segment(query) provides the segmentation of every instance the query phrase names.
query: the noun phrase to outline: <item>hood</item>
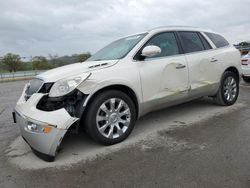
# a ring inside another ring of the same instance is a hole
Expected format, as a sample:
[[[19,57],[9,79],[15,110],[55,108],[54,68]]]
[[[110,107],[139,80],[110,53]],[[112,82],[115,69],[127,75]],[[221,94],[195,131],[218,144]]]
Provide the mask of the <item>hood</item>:
[[[35,77],[44,80],[44,82],[55,82],[61,79],[72,76],[82,74],[80,73],[92,72],[96,70],[107,68],[114,65],[119,61],[117,60],[106,60],[102,61],[88,61],[80,63],[76,63],[52,69],[38,75]]]

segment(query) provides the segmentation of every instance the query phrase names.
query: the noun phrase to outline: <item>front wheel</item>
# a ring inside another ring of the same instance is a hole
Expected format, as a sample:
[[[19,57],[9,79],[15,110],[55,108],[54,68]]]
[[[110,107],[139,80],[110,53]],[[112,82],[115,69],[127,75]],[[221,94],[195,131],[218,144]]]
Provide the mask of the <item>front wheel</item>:
[[[88,134],[95,140],[100,143],[106,145],[110,145],[118,143],[122,141],[127,138],[133,129],[136,119],[136,113],[135,106],[133,102],[129,96],[124,93],[120,91],[114,90],[110,90],[99,93],[97,96],[96,95],[88,106],[87,112],[84,121],[84,125]]]
[[[248,77],[242,76],[243,80],[247,83],[250,83],[250,77]]]
[[[239,80],[238,76],[234,73],[229,71],[225,71],[223,75],[221,80],[220,87],[218,90],[217,94],[214,96],[214,100],[216,104],[220,105],[225,106],[233,105],[236,101],[238,97],[239,91]]]

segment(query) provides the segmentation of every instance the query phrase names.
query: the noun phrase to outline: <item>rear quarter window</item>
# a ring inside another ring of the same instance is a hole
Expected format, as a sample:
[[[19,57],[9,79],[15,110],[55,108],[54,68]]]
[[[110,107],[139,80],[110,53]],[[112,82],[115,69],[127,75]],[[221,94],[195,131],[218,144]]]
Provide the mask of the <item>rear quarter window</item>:
[[[205,33],[214,44],[217,48],[219,48],[224,47],[229,45],[228,41],[223,37],[221,35],[213,33],[205,32]]]

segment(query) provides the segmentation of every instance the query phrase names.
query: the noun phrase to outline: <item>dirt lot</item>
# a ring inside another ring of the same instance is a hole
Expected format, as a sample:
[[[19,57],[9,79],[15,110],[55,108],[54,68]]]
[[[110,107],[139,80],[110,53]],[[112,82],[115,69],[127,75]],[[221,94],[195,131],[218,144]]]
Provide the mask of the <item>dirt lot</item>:
[[[210,99],[202,99],[194,101],[149,114],[138,121],[132,135],[125,141],[114,146],[104,147],[95,143],[85,135],[77,135],[71,134],[64,139],[61,150],[55,162],[47,163],[34,156],[27,144],[20,138],[18,127],[12,123],[11,113],[26,81],[0,83],[0,187],[71,187],[182,187],[189,188],[211,187],[215,188],[228,187],[250,187],[250,109],[249,105],[250,99],[250,87],[242,82],[239,101],[232,107],[223,107],[215,106]]]

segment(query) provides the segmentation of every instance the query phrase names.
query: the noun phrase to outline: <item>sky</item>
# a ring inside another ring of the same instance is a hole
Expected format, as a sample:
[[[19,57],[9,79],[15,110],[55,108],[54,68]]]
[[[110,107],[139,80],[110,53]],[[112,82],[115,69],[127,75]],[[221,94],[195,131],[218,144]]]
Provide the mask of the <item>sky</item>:
[[[235,43],[242,41],[250,41],[250,0],[150,0],[53,0],[0,0],[0,56],[10,52],[19,54],[23,57],[29,57],[39,55],[49,56],[47,54],[56,55],[69,55],[77,53],[86,52],[94,53],[105,45],[120,37],[134,33],[151,29],[158,26],[179,25],[194,26],[213,30],[223,34],[230,42]]]

